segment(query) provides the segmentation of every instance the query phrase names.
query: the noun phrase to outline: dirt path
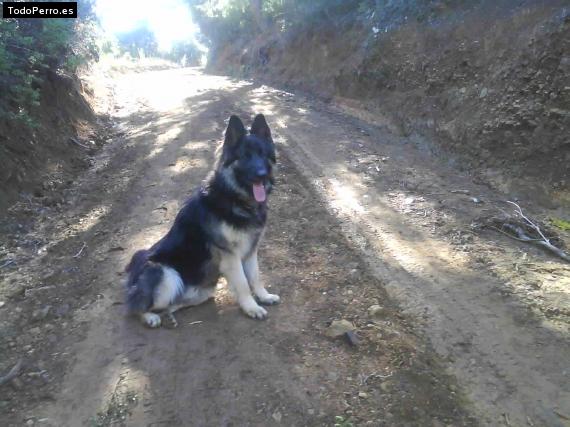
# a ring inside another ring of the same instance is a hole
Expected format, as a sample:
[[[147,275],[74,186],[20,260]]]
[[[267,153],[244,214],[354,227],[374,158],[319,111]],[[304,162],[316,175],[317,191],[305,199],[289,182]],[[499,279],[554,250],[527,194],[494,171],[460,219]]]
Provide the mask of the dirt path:
[[[29,218],[11,234],[5,245],[18,245],[29,260],[3,272],[2,332],[8,342],[0,351],[8,367],[21,357],[26,363],[20,382],[0,399],[0,410],[9,425],[193,425],[333,425],[337,416],[356,425],[539,425],[564,426],[570,415],[566,278],[570,269],[537,251],[488,235],[468,232],[470,223],[493,201],[506,197],[476,185],[432,157],[415,140],[396,137],[387,126],[371,126],[312,102],[251,83],[210,76],[186,69],[130,74],[117,80],[115,97],[118,131],[110,144],[93,161],[94,166],[50,209],[30,205]],[[223,287],[214,302],[179,314],[179,329],[151,331],[124,317],[121,282],[123,267],[134,250],[147,246],[166,230],[183,201],[207,173],[228,116],[236,112],[247,118],[255,112],[266,113],[281,148],[278,188],[271,202],[271,221],[261,252],[261,269],[266,283],[283,297],[283,304],[271,308],[267,322],[255,322],[243,317]],[[334,319],[348,319],[356,325],[361,343],[357,347],[325,337],[326,326]],[[449,193],[449,189],[466,189],[487,203],[475,206],[465,194]],[[372,316],[367,309],[380,304],[379,314]],[[540,288],[526,287],[542,279]]]

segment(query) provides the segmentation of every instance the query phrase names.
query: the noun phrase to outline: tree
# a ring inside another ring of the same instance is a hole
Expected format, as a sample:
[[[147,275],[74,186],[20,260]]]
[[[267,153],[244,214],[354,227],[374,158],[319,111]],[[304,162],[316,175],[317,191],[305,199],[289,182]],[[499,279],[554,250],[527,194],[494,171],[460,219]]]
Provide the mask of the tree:
[[[143,22],[140,26],[129,32],[123,33],[117,36],[121,53],[129,53],[132,57],[151,56],[157,56],[158,50],[158,44],[155,36],[152,30],[149,29],[147,24]]]

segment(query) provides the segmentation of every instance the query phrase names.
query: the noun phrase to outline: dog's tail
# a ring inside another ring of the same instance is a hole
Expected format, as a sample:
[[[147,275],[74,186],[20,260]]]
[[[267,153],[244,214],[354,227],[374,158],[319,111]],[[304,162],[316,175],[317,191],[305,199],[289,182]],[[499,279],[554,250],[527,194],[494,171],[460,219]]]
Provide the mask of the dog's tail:
[[[127,303],[127,308],[130,313],[143,313],[148,311],[153,305],[153,298],[155,287],[161,281],[163,273],[161,267],[149,262],[150,250],[139,250],[133,256],[126,268],[128,275],[126,283]]]
[[[146,249],[138,250],[132,257],[130,261],[125,270],[129,274],[129,278],[133,277],[138,276],[144,267],[150,256],[150,251]],[[129,284],[127,281],[127,287]]]

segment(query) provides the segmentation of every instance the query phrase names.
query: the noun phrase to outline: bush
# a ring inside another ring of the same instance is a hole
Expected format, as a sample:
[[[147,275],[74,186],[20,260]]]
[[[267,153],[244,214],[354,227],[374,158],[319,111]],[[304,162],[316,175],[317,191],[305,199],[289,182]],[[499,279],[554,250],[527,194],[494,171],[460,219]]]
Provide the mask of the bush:
[[[78,5],[79,19],[0,19],[0,94],[0,120],[17,119],[31,126],[35,125],[31,111],[34,107],[39,106],[41,85],[48,74],[64,71],[74,73],[83,65],[99,57],[95,41],[95,21],[92,4],[92,0],[79,0]]]
[[[157,56],[158,52],[158,44],[155,35],[149,27],[145,24],[138,25],[138,27],[131,31],[117,35],[120,52],[123,55],[128,54],[130,57],[135,58],[149,57]]]
[[[179,41],[174,44],[170,52],[163,54],[164,59],[171,60],[171,61],[185,65],[199,65],[202,53],[194,43],[190,41]]]
[[[211,41],[212,45],[216,47],[233,42],[237,38],[252,38],[260,32],[272,27],[283,31],[298,25],[313,25],[321,21],[346,16],[350,17],[352,13],[371,8],[374,4],[374,0],[357,0],[353,1],[343,0],[187,0],[202,31]]]

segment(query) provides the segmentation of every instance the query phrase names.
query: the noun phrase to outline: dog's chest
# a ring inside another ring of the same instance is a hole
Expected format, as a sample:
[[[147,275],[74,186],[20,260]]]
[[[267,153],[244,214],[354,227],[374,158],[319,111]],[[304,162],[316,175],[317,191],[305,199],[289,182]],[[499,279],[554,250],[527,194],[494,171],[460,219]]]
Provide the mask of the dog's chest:
[[[248,229],[244,230],[231,226],[226,223],[223,223],[220,229],[222,237],[224,240],[224,245],[229,251],[243,259],[251,255],[257,244],[262,230],[252,230]]]

